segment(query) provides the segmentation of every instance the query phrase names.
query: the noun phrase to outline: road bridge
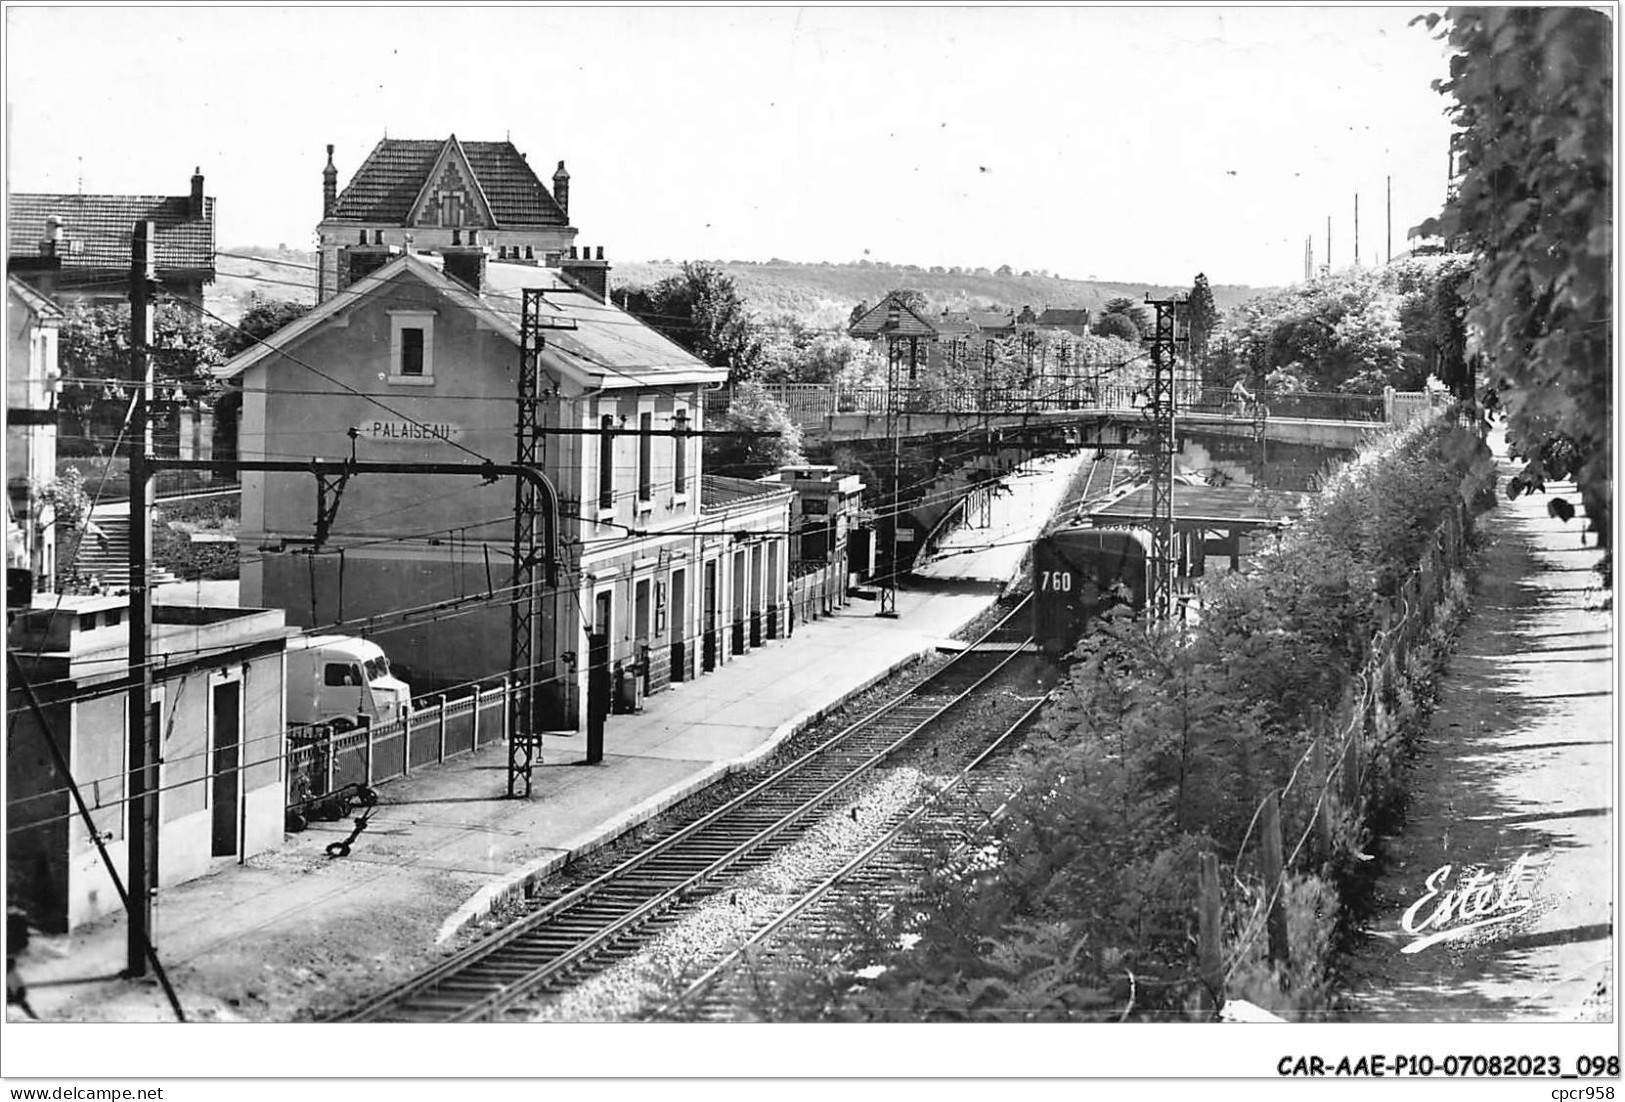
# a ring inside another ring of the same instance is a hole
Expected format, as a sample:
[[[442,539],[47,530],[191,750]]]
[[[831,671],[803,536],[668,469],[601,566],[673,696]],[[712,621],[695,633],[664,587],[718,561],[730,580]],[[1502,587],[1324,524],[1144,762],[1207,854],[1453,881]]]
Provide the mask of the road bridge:
[[[903,388],[782,385],[765,388],[788,409],[810,444],[832,444],[889,439],[893,431],[904,440],[945,436],[962,437],[980,430],[1023,430],[1042,436],[1047,428],[1071,432],[1080,444],[1138,446],[1144,423],[1145,391],[1128,387],[1067,383],[1027,389],[948,389],[927,384]],[[1183,430],[1218,436],[1256,437],[1261,427],[1264,438],[1272,442],[1348,450],[1357,447],[1371,432],[1405,421],[1433,403],[1431,392],[1366,394],[1306,393],[1268,396],[1264,402],[1237,403],[1225,389],[1185,386],[1179,396],[1177,423]]]
[[[896,517],[900,566],[906,570],[927,537],[954,511],[1028,460],[1083,451],[1133,453],[1142,446],[1148,420],[1143,391],[1130,387],[1051,382],[1017,389],[952,389],[925,383],[897,389],[788,385],[766,387],[802,429],[806,454],[864,476],[867,503],[882,517]],[[1183,384],[1176,392],[1178,465],[1220,485],[1261,485],[1266,466],[1268,484],[1279,489],[1306,489],[1329,460],[1351,452],[1371,433],[1406,420],[1432,405],[1430,394],[1293,394],[1238,405],[1227,390]],[[877,556],[884,569],[891,551],[883,523],[877,530]],[[726,410],[732,395],[724,389],[711,395],[714,415]]]

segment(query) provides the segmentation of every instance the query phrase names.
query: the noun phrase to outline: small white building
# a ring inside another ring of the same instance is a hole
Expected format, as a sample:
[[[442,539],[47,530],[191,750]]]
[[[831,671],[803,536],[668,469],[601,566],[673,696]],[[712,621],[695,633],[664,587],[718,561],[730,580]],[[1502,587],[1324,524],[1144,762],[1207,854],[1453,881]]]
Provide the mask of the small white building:
[[[41,708],[36,715],[24,687],[8,676],[6,831],[8,902],[24,905],[34,926],[64,931],[120,909],[120,900],[46,738],[55,742],[121,877],[126,875],[128,853],[126,783],[129,768],[128,597],[62,596],[38,607],[17,611],[8,631],[8,648],[18,660]],[[201,876],[223,862],[236,863],[282,843],[284,818],[284,697],[286,629],[281,611],[155,604],[151,640],[154,670],[150,720],[159,732],[158,811],[160,826],[157,884],[162,888]]]

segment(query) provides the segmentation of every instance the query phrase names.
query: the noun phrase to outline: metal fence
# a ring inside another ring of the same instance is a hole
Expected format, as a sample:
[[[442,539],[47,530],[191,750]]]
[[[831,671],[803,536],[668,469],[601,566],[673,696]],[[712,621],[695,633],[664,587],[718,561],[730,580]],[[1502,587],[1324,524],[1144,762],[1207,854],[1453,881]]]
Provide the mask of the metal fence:
[[[987,414],[1068,411],[1133,411],[1145,408],[1148,398],[1144,388],[1118,384],[1101,385],[1073,380],[1035,379],[1031,386],[1009,388],[955,388],[927,382],[894,389],[881,386],[859,387],[831,387],[809,384],[766,386],[767,393],[786,406],[793,421],[804,428],[822,427],[831,416],[843,413],[885,417],[888,413]],[[1352,394],[1320,392],[1263,395],[1240,400],[1228,388],[1205,387],[1183,380],[1176,385],[1175,403],[1181,411],[1253,418],[1261,400],[1267,418],[1370,422],[1403,421],[1432,402],[1429,394]],[[730,390],[712,395],[717,409],[725,410],[733,397]]]
[[[506,738],[510,686],[506,678],[494,687],[473,689],[458,698],[437,697],[427,706],[419,705],[406,720],[336,732],[329,723],[289,728],[286,804],[291,808],[352,785],[374,785],[470,752]]]
[[[847,587],[848,583],[847,564],[843,558],[832,562],[795,560],[790,563],[789,604],[792,626],[832,614],[848,603]]]

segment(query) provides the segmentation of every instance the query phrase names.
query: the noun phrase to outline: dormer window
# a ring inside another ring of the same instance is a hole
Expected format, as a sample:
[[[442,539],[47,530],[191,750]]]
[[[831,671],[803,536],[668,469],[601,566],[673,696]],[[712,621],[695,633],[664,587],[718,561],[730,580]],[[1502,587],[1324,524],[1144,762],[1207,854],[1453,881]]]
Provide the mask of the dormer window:
[[[463,226],[463,208],[464,196],[462,191],[438,191],[437,196],[439,211],[439,224],[443,227]]]

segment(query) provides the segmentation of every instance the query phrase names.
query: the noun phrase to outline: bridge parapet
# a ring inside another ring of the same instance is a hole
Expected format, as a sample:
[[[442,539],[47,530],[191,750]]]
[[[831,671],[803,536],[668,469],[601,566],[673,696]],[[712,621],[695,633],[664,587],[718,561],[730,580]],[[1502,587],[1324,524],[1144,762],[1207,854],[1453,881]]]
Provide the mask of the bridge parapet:
[[[952,388],[928,384],[890,389],[886,387],[837,387],[814,384],[768,385],[764,390],[786,406],[794,423],[813,431],[830,428],[838,415],[855,414],[883,417],[887,414],[1017,415],[1031,413],[1078,412],[1122,413],[1143,410],[1147,399],[1143,389],[1122,385],[1097,385],[1083,382],[1046,380],[1030,388]],[[1263,395],[1263,413],[1266,419],[1401,424],[1438,402],[1433,392],[1389,392],[1382,394],[1307,392]],[[1241,402],[1226,388],[1181,385],[1176,399],[1182,414],[1225,415],[1251,421],[1258,412],[1257,399]],[[725,409],[732,397],[726,390],[715,395],[716,406]]]

